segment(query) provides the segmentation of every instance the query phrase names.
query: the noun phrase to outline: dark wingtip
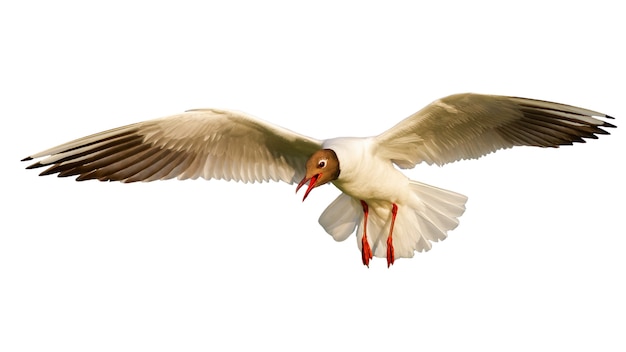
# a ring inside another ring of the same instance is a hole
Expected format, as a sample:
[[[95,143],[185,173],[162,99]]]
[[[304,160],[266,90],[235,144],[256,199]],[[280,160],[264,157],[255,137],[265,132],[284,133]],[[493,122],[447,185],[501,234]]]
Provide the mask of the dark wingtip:
[[[76,178],[76,181],[84,181],[95,178],[93,177],[89,177],[84,175],[80,175],[80,176]]]
[[[93,171],[82,174],[78,177],[77,176],[76,181],[85,181],[87,180],[98,179],[98,176],[96,172],[98,170],[93,170]]]
[[[614,117],[607,115],[605,115],[605,118],[612,119],[616,119]]]
[[[33,158],[29,156],[28,157],[21,159],[21,162],[33,160]]]
[[[600,126],[604,127],[611,128],[616,128],[617,126],[607,122],[603,122],[605,123]]]
[[[26,169],[31,169],[38,168],[43,166],[45,166],[38,162],[33,164],[32,164],[26,167]]]

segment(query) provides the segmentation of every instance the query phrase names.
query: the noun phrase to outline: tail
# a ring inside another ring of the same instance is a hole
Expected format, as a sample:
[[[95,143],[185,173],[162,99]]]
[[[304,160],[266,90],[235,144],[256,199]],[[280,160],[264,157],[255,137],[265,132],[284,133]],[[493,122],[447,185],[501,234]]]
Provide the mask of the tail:
[[[461,194],[439,188],[415,181],[410,181],[410,185],[413,196],[409,205],[405,207],[408,213],[407,218],[413,217],[413,225],[409,224],[400,227],[401,231],[396,232],[394,227],[394,248],[398,254],[398,249],[395,244],[397,238],[401,238],[406,242],[405,257],[412,257],[414,249],[419,252],[431,250],[432,246],[432,242],[437,242],[443,240],[447,237],[447,231],[453,230],[458,226],[459,222],[458,218],[464,213],[467,197]]]
[[[457,218],[464,214],[467,197],[457,193],[414,181],[410,181],[409,185],[411,194],[406,204],[398,204],[398,212],[394,228],[393,238],[395,258],[413,257],[415,251],[429,251],[432,247],[432,242],[437,242],[447,238],[447,232],[457,227],[459,222]],[[323,228],[337,241],[344,241],[358,226],[357,235],[357,243],[360,250],[363,227],[363,210],[358,200],[342,193],[321,215],[319,221]],[[386,244],[391,218],[391,204],[387,202],[373,202],[370,206],[370,210],[367,228],[369,241],[375,257],[386,257]]]

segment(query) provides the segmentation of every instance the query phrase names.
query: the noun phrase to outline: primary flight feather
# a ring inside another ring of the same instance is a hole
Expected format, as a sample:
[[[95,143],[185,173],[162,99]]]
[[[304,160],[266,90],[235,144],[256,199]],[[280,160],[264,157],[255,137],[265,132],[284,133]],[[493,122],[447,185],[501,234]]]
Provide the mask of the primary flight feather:
[[[465,209],[466,196],[411,180],[395,167],[411,168],[422,162],[440,165],[459,160],[477,158],[500,149],[520,146],[559,147],[607,133],[603,128],[616,127],[600,118],[613,118],[595,111],[562,104],[524,98],[473,94],[451,95],[435,101],[378,136],[361,138],[347,137],[319,140],[305,136],[239,112],[213,109],[191,110],[181,114],[120,127],[78,139],[32,155],[22,160],[41,159],[27,168],[49,167],[39,175],[77,176],[77,180],[97,179],[103,181],[136,182],[175,178],[184,179],[221,179],[248,182],[280,181],[298,184],[296,191],[307,184],[303,201],[315,187],[331,182],[343,192],[322,214],[319,220],[324,229],[338,241],[344,240],[357,229],[357,241],[363,264],[368,265],[373,256],[386,258],[388,266],[400,257],[412,257],[415,251],[429,250],[434,242],[445,239],[448,231],[454,229]]]

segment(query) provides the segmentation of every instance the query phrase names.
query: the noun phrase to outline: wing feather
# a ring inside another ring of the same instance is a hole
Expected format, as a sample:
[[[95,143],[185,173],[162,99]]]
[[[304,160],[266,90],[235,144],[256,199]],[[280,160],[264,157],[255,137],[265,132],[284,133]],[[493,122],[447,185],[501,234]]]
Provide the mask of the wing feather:
[[[598,134],[609,134],[602,128],[611,128],[615,126],[598,118],[612,119],[612,117],[595,111],[567,105],[532,99],[467,93],[449,96],[436,101],[402,121],[387,131],[376,137],[381,153],[402,168],[410,168],[421,162],[441,165],[463,159],[477,158],[500,149],[518,146],[558,147],[562,145],[570,145],[576,142],[585,142],[586,138],[596,139]]]
[[[148,181],[178,177],[179,179],[196,178],[233,180],[246,182],[281,181],[293,183],[303,178],[305,161],[317,150],[321,148],[322,142],[238,112],[212,109],[199,109],[164,118],[147,121],[109,130],[75,140],[32,155],[23,160],[42,159],[26,168],[48,167],[41,175],[57,174],[61,177],[78,176],[77,180],[97,179],[103,181],[120,181],[125,182]]]

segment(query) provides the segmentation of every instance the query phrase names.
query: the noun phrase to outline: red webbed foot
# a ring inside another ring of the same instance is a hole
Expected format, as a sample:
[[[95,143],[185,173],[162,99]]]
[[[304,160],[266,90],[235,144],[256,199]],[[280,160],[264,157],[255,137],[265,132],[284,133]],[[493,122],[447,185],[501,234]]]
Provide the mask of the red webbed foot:
[[[388,268],[392,265],[394,264],[394,260],[395,260],[393,243],[392,238],[390,235],[387,239],[387,260]]]
[[[364,216],[362,244],[362,258],[363,264],[369,267],[369,262],[373,257],[371,249],[367,239],[367,230],[368,212],[369,214],[367,202],[361,200],[360,202],[362,206],[363,210]]]
[[[394,264],[395,257],[392,237],[397,213],[398,209],[397,205],[394,203],[392,203],[392,216],[389,234],[387,240],[387,260],[388,268],[392,265]]]
[[[370,245],[369,244],[365,235],[362,239],[362,258],[363,264],[369,267],[369,262],[373,257]]]

